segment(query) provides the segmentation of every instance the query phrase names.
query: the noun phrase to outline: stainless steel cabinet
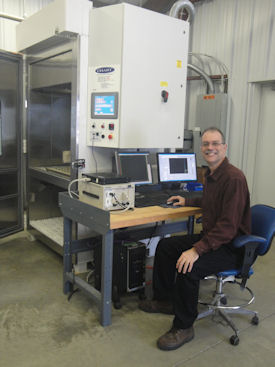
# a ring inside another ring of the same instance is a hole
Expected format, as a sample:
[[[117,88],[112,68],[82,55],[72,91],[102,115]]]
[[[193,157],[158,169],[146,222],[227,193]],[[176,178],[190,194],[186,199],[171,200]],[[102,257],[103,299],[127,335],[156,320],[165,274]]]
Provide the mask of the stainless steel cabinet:
[[[22,178],[22,107],[22,56],[0,51],[0,237],[8,235],[23,229],[23,201]]]
[[[74,38],[46,48],[26,55],[24,79],[26,82],[24,86],[26,97],[23,97],[23,63],[21,55],[12,54],[5,52],[0,53],[0,237],[10,234],[23,229],[23,193],[26,193],[24,204],[27,215],[27,227],[32,233],[62,254],[63,238],[63,218],[58,205],[58,192],[67,190],[70,181],[77,177],[77,167],[71,164],[78,159],[78,152],[75,133],[76,129],[77,81],[77,37]],[[26,138],[26,154],[24,158],[24,170],[22,166],[22,135]],[[26,99],[26,122],[23,129],[23,99]]]

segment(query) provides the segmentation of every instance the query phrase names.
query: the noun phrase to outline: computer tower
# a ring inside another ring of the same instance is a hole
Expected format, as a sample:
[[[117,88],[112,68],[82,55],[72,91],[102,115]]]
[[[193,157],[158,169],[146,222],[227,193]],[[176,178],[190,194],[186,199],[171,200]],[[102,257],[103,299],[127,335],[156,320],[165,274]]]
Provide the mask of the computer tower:
[[[114,241],[113,256],[113,267],[112,290],[112,298],[115,308],[121,308],[120,300],[120,296],[125,293],[140,290],[143,294],[145,283],[145,264],[146,246],[144,243],[134,242]],[[102,250],[101,246],[97,246],[94,251],[95,275],[95,288],[100,290],[101,286],[101,264]]]

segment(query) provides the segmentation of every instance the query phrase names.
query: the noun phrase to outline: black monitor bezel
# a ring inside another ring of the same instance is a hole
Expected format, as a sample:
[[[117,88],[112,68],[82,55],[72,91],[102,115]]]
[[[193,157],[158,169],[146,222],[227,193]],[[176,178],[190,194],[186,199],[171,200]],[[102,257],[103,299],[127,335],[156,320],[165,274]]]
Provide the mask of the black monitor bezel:
[[[121,166],[119,160],[119,156],[120,154],[131,155],[146,155],[147,157],[146,162],[147,160],[147,165],[148,181],[130,181],[137,186],[140,185],[148,185],[152,184],[152,175],[150,163],[149,164],[148,158],[150,154],[150,152],[146,151],[140,151],[142,152],[136,151],[116,151],[115,154],[115,158],[116,170],[117,174],[121,175],[122,173]]]

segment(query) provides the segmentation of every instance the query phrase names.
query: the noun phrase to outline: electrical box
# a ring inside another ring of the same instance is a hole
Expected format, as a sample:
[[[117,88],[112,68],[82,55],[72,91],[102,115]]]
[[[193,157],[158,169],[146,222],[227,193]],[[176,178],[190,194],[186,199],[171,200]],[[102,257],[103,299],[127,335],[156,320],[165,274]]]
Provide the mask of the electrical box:
[[[228,98],[228,94],[222,93],[217,94],[211,94],[205,95],[205,94],[197,96],[196,119],[196,126],[193,132],[193,150],[196,154],[197,162],[198,167],[205,165],[206,163],[203,158],[200,147],[201,143],[201,133],[206,129],[210,127],[216,127],[220,129],[226,138],[227,116]]]
[[[227,108],[228,102],[228,94],[220,93],[219,94],[203,95],[199,95],[197,98],[196,123],[196,127],[200,128],[201,132],[207,128],[212,127],[217,127],[222,131],[225,136],[226,134]]]
[[[139,7],[127,4],[115,5],[92,9],[90,13],[88,88],[88,106],[87,145],[92,146],[116,148],[182,148],[184,136],[184,125],[189,23],[166,15],[161,14]]]
[[[102,185],[91,182],[82,182],[82,180],[79,184],[79,199],[84,202],[96,207],[100,208],[104,210],[119,210],[129,208],[133,208],[135,203],[135,187],[133,184],[129,183],[112,184]]]

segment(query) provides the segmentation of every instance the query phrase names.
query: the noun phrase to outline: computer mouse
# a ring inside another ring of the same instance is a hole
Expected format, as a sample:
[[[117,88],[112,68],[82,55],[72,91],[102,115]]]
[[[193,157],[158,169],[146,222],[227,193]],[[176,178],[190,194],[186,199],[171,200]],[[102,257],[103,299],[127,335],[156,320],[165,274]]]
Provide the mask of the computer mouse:
[[[174,201],[170,201],[166,203],[162,204],[160,204],[161,207],[168,208],[178,208],[182,206],[180,205],[173,205],[174,203],[178,203],[178,200],[172,200]]]
[[[173,206],[174,203],[179,203],[179,200],[175,199],[171,201],[169,201],[168,200],[167,205]]]

